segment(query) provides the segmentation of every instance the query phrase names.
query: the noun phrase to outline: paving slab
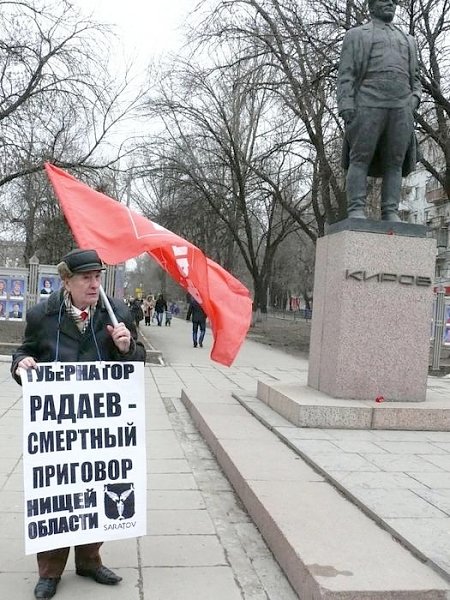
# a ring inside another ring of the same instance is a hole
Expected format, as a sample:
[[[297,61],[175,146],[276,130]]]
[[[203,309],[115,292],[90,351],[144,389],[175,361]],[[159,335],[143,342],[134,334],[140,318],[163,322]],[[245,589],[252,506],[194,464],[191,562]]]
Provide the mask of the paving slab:
[[[111,541],[103,545],[102,550],[102,558],[105,564],[110,568],[123,570],[121,568],[137,569],[139,565],[139,557],[137,539],[135,538],[130,538],[128,539]],[[71,552],[68,563],[68,567],[73,569],[73,553]]]
[[[391,527],[391,530],[399,534],[420,550],[424,560],[437,565],[446,573],[450,573],[450,556],[449,552],[450,544],[450,532],[447,521],[442,519],[424,518],[390,518],[386,519],[387,525]]]
[[[150,489],[148,496],[148,508],[153,510],[166,509],[201,509],[205,508],[204,500],[202,494],[197,490],[154,490]]]
[[[147,468],[149,473],[191,473],[191,468],[188,462],[185,458],[175,459],[158,459],[148,458],[147,463]]]
[[[143,568],[143,585],[146,590],[146,600],[242,600],[241,592],[234,578],[231,568],[223,566],[208,567],[174,568]]]
[[[77,576],[71,569],[67,568],[58,587],[56,599],[61,600],[74,600],[79,598],[83,598],[99,600],[122,600],[125,598],[128,600],[140,600],[139,579],[139,574],[137,569],[129,569],[125,568],[120,570],[120,574],[124,579],[118,586],[110,586],[100,585],[89,579]]]
[[[149,535],[141,539],[140,546],[141,564],[144,566],[161,566],[169,567],[192,566],[218,566],[227,564],[225,554],[216,535]]]
[[[231,600],[299,600],[295,593],[242,506],[179,399],[173,395],[175,389],[179,391],[182,380],[173,368],[154,366],[145,370],[147,396],[147,459],[149,492],[148,497],[148,536],[103,544],[102,555],[104,562],[123,576],[123,582],[117,587],[102,586],[75,576],[72,551],[58,590],[58,598],[73,600],[83,597],[100,599],[151,600],[157,598],[168,600],[212,599]],[[22,462],[21,458],[22,422],[20,388],[10,380],[8,359],[0,361],[0,480],[0,526],[3,533],[0,545],[0,597],[16,600],[31,600],[37,577],[35,556],[24,556]],[[208,367],[208,384],[196,369],[197,387],[214,389],[214,385],[234,387],[234,382],[219,370]],[[247,373],[240,380],[248,382]]]
[[[198,489],[196,481],[191,473],[151,473],[148,478],[148,489],[159,490],[193,490]]]
[[[298,477],[285,480],[279,477],[277,466],[289,461],[290,449],[280,444],[280,440],[261,424],[257,424],[262,430],[260,440],[264,440],[264,459],[258,462],[272,464],[272,473],[269,479],[270,466],[266,468],[266,479],[262,480],[251,474],[252,469],[256,472],[258,467],[247,452],[251,454],[254,440],[245,441],[234,439],[231,431],[225,431],[217,417],[218,411],[208,402],[203,402],[203,396],[189,391],[183,391],[182,398],[192,417],[268,544],[301,599],[353,600],[359,598],[421,600],[448,597],[449,586],[446,581],[430,568],[421,562],[351,503],[345,500],[335,488],[320,477],[303,461],[298,461],[299,469]],[[254,430],[255,422],[250,413],[241,406],[239,418],[237,407],[223,405],[220,415],[224,417],[227,406],[234,421],[240,419],[242,429],[247,422]],[[280,453],[285,454],[285,461],[281,459]]]
[[[416,494],[427,501],[429,503],[437,508],[448,516],[450,516],[450,490],[446,489],[437,489],[431,490],[422,488],[417,489]],[[423,517],[424,515],[420,515]]]
[[[254,410],[257,400],[235,394],[236,398],[270,430],[310,464],[377,523],[399,540],[420,559],[427,562],[450,582],[450,562],[447,555],[450,545],[449,492],[446,486],[450,485],[448,455],[445,448],[436,447],[436,440],[450,439],[450,432],[393,431],[327,429],[328,438],[323,440],[323,430],[291,427],[276,427],[277,415],[276,411],[261,413]],[[303,439],[300,433],[310,432],[307,439]],[[384,451],[371,452],[373,445]],[[420,536],[414,528],[416,521],[419,525]],[[436,449],[444,451],[436,454],[427,454]],[[431,525],[428,529],[422,525],[427,522]],[[330,442],[336,447],[330,450]],[[322,448],[328,448],[328,452],[322,452]]]
[[[205,536],[216,537],[226,559],[224,566],[143,567],[140,563],[141,539],[104,544],[102,555],[106,563],[118,568],[127,583],[110,590],[74,576],[72,554],[57,597],[77,600],[81,588],[86,597],[119,597],[129,599],[200,600],[213,598],[221,600],[310,600],[303,593],[295,594],[248,514],[225,478],[178,398],[182,387],[192,387],[206,394],[208,403],[235,403],[230,393],[244,393],[261,405],[261,416],[270,414],[271,409],[255,398],[257,382],[301,382],[308,369],[307,361],[252,342],[245,343],[234,366],[226,368],[211,362],[207,352],[195,355],[190,347],[190,324],[176,319],[172,328],[147,328],[166,358],[165,366],[153,365],[145,370],[147,397],[147,437],[149,445],[155,441],[147,455],[149,473],[171,474],[184,473],[194,476],[198,489],[149,490],[149,538]],[[446,496],[437,492],[450,489],[450,476],[444,463],[440,466],[425,460],[427,455],[392,455],[397,466],[431,466],[432,471],[385,471],[382,465],[374,463],[374,455],[380,452],[379,441],[430,442],[446,454],[450,433],[436,431],[354,430],[300,429],[279,415],[275,426],[292,434],[292,439],[331,441],[338,452],[358,454],[377,467],[376,472],[340,471],[333,474],[337,478],[355,478],[350,487],[412,489],[435,509],[445,512]],[[3,564],[17,572],[0,573],[1,595],[16,600],[31,598],[36,578],[35,557],[23,557],[22,527],[17,525],[23,511],[21,493],[1,490],[0,527],[4,516],[8,537],[0,547],[9,551]],[[267,462],[263,444],[258,438],[251,440],[252,453],[245,450],[245,437],[241,433],[229,442],[230,450],[223,460],[240,456],[250,479],[267,485],[270,497],[270,468],[278,468],[282,485],[297,484],[324,485],[325,475],[315,470],[309,480],[306,471],[293,477],[292,465],[303,462],[298,454],[280,466],[280,453]],[[0,458],[0,476],[22,473],[20,456],[21,424],[21,390],[9,377],[9,356],[3,362],[0,356],[0,451],[10,445],[4,442],[14,436],[18,454],[10,459]],[[406,538],[415,535],[416,545],[420,544],[429,567],[433,563],[445,565],[450,544],[444,518],[405,518],[387,518],[387,531],[400,532]],[[450,380],[430,378],[433,394],[442,399],[450,398]],[[321,564],[313,569],[324,577],[336,575]],[[176,562],[177,547],[175,543],[167,553],[168,561]],[[403,594],[398,589],[393,597],[386,593],[381,597],[410,599],[409,591]],[[342,600],[372,598],[351,592],[350,596],[340,596]],[[431,588],[420,597],[426,600],[436,597],[435,590]],[[230,432],[223,426],[221,443],[225,443]],[[177,458],[165,457],[175,446]],[[369,442],[375,446],[362,445],[358,452],[358,442]],[[294,504],[285,509],[296,511],[298,507]],[[371,482],[357,477],[375,477]],[[342,572],[347,569],[331,564]],[[167,428],[170,423],[175,435]]]
[[[151,510],[147,511],[148,525],[148,533],[155,536],[160,535],[211,535],[215,534],[215,530],[214,525],[206,509],[190,510]]]
[[[138,586],[138,575],[137,570],[127,569],[120,570],[124,580],[119,586],[101,586],[92,581],[78,576],[73,572],[67,569],[57,589],[57,598],[63,600],[74,600],[80,598],[95,598],[95,600],[125,600],[140,600],[140,596]],[[0,575],[0,587],[2,598],[14,600],[30,600],[34,598],[33,592],[36,582],[36,576],[28,574],[19,574],[12,572],[2,572]]]

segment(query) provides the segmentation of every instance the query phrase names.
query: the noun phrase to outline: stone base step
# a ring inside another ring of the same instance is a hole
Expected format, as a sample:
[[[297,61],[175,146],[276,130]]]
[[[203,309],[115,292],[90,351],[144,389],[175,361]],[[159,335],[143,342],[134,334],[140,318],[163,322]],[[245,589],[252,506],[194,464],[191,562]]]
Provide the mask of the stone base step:
[[[350,429],[381,429],[431,431],[450,431],[450,397],[438,390],[428,389],[426,402],[394,402],[384,401],[380,402],[364,400],[338,399],[307,386],[306,382],[270,383],[258,381],[257,397],[293,424],[300,427]],[[439,386],[438,379],[435,385]]]
[[[416,535],[424,519],[411,517],[411,514],[417,514],[421,511],[411,510],[411,503],[417,499],[409,487],[402,487],[401,483],[405,473],[396,473],[382,472],[379,480],[380,472],[373,472],[362,468],[352,473],[363,476],[356,485],[348,478],[350,465],[344,466],[348,453],[340,450],[338,445],[331,461],[327,441],[321,446],[324,439],[320,429],[311,429],[296,427],[252,394],[233,393],[233,397],[237,399],[243,407],[279,438],[284,443],[310,465],[349,500],[357,506],[376,523],[412,552],[419,560],[431,566],[450,583],[450,568],[448,560],[448,543],[445,539],[445,533],[448,529],[448,521],[443,510],[439,526],[431,526],[429,517],[427,535]],[[345,433],[344,429],[328,430],[327,434],[331,432],[330,440],[339,439]],[[397,512],[398,518],[389,518],[389,514],[399,501],[399,496],[403,498]],[[397,484],[389,482],[389,475],[398,475]],[[369,490],[381,492],[381,496],[376,499]],[[379,483],[373,483],[372,474]],[[364,442],[360,442],[363,455]],[[387,476],[383,485],[383,475]],[[354,433],[363,433],[360,429]],[[404,526],[409,521],[409,527]],[[344,435],[344,439],[350,439]]]
[[[200,431],[301,600],[449,600],[450,594],[448,583],[428,566],[421,562],[345,498],[256,419],[229,394],[188,389],[182,391],[182,400]]]

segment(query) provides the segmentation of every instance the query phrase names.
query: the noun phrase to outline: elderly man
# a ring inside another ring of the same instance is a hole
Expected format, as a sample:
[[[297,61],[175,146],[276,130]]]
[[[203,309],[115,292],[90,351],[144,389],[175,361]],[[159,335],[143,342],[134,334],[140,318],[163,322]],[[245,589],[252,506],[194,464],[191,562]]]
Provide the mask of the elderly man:
[[[348,216],[354,218],[365,218],[365,208],[367,191],[367,176],[382,177],[381,208],[382,221],[400,221],[397,213],[403,176],[414,170],[416,159],[413,112],[419,104],[421,91],[416,50],[414,39],[392,25],[397,3],[393,0],[369,0],[370,23],[350,29],[344,37],[339,67],[337,95],[339,113],[345,124],[345,134],[343,164],[348,170],[346,182]]]
[[[53,293],[28,311],[24,341],[14,354],[11,368],[13,377],[20,383],[18,368],[30,369],[35,368],[38,362],[59,361],[63,362],[108,361],[144,361],[145,349],[137,339],[135,324],[125,304],[110,301],[119,323],[113,327],[107,311],[99,297],[99,290],[101,283],[101,272],[104,267],[96,251],[76,249],[68,253],[57,267],[63,286],[61,290]],[[36,599],[48,599],[54,597],[70,551],[67,547],[38,553],[39,579],[34,592]],[[114,585],[121,581],[120,577],[103,565],[99,552],[102,542],[98,542],[75,546],[75,566],[77,575],[91,578],[99,584]]]

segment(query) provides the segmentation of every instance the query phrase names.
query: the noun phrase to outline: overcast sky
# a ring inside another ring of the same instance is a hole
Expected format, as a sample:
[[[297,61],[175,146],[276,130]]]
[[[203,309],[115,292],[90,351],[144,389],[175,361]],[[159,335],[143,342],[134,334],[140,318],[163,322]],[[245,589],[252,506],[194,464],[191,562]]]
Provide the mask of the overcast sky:
[[[153,57],[157,58],[167,52],[175,51],[184,41],[181,30],[188,14],[197,5],[199,0],[73,0],[74,4],[79,6],[86,13],[92,13],[95,19],[107,23],[113,24],[115,31],[122,41],[127,57],[136,56],[141,65]]]

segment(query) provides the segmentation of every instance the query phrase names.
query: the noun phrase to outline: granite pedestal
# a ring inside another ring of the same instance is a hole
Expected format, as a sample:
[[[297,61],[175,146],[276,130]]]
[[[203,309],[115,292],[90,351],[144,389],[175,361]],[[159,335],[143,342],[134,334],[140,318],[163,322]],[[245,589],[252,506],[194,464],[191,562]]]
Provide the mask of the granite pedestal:
[[[426,237],[426,228],[419,226],[373,222],[367,220],[347,219],[329,230],[327,235],[317,241],[314,298],[309,361],[308,385],[335,398],[371,400],[381,396],[387,401],[419,402],[425,400],[428,363],[434,270],[436,250],[435,240]]]

